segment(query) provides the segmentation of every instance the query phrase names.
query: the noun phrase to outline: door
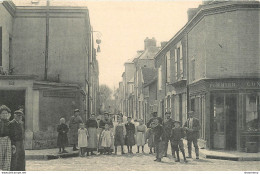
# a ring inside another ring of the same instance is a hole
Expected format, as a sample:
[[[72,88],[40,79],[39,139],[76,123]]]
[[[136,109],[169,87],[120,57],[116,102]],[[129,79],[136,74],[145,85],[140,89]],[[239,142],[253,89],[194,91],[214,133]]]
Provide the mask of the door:
[[[237,146],[237,95],[235,94],[227,94],[225,97],[226,122],[226,149],[229,150],[236,150]]]

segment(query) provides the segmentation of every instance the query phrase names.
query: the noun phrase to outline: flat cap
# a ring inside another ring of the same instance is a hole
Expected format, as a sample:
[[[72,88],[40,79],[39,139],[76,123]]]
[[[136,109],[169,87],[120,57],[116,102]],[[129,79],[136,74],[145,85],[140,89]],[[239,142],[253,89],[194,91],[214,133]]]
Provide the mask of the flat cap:
[[[80,110],[79,109],[75,109],[74,112],[80,112]]]
[[[17,110],[13,113],[16,115],[22,115],[25,114],[21,111],[19,110]]]

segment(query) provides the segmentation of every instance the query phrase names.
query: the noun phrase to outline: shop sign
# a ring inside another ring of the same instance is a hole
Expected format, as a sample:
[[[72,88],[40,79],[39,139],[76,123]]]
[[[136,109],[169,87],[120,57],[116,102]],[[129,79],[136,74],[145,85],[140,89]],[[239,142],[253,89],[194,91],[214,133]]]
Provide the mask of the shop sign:
[[[260,81],[240,81],[238,82],[210,82],[209,84],[209,88],[225,88],[223,89],[229,88],[227,89],[232,88],[230,89],[239,88],[237,89],[242,88],[260,88]]]
[[[67,98],[74,98],[76,96],[75,93],[71,92],[67,92],[55,91],[44,91],[43,94],[44,97],[52,97]]]

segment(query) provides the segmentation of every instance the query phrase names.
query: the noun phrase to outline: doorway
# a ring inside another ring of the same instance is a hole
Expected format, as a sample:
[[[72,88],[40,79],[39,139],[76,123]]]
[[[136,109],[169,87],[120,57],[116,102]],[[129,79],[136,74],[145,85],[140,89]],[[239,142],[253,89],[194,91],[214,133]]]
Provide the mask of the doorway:
[[[0,90],[0,105],[5,105],[10,108],[11,112],[11,116],[10,120],[14,118],[13,117],[14,111],[18,110],[19,105],[20,106],[23,106],[25,109],[25,90]]]
[[[237,102],[238,98],[236,94],[234,94],[216,93],[212,95],[213,99],[211,104],[211,108],[213,113],[213,129],[213,148],[215,149],[236,150],[237,146]]]

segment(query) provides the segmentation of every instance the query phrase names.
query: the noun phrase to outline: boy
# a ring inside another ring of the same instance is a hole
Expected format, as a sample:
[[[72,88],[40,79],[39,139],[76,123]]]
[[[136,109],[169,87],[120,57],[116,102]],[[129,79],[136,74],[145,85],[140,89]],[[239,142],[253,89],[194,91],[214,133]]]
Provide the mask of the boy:
[[[175,153],[176,151],[177,159],[176,158],[175,162],[180,162],[179,153],[179,148],[183,155],[184,161],[185,162],[187,162],[186,159],[184,150],[183,139],[185,137],[184,128],[182,128],[180,127],[180,123],[179,121],[175,121],[174,124],[175,127],[173,128],[171,133],[172,145],[173,153]]]

